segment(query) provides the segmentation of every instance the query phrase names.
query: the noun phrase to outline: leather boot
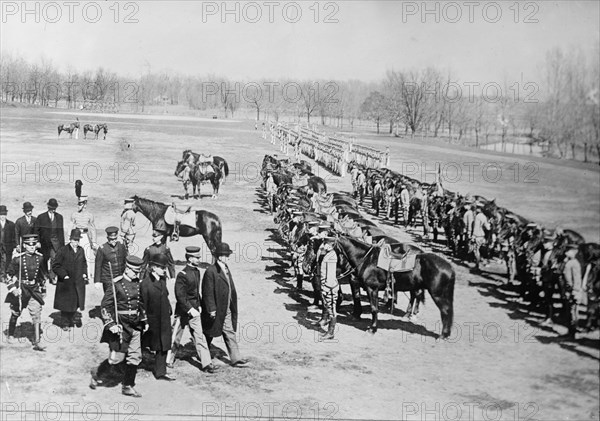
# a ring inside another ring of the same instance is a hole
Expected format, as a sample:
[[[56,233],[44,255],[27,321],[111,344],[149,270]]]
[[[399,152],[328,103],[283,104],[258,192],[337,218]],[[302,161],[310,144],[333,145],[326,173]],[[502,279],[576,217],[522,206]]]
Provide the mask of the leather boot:
[[[137,371],[137,366],[133,365],[127,364],[125,368],[125,372],[123,377],[122,392],[123,395],[134,397],[142,397],[142,395],[134,389],[135,382]]]
[[[321,336],[320,340],[327,340],[334,339],[334,335],[336,323],[337,321],[337,317],[333,316],[330,321],[328,330],[325,334]]]
[[[302,289],[303,280],[303,276],[302,275],[298,275],[296,280],[297,280],[296,290],[297,289],[299,291],[303,290]]]
[[[320,326],[323,330],[325,327],[325,326],[329,320],[329,312],[327,308],[325,307],[323,310],[321,318],[312,325],[316,326]]]
[[[19,316],[11,315],[9,322],[8,331],[8,335],[7,342],[10,344],[14,343],[16,340],[14,336],[15,334],[17,321]]]
[[[33,349],[37,351],[45,351],[45,347],[40,344],[41,338],[41,327],[40,323],[35,323],[34,326],[34,336]]]

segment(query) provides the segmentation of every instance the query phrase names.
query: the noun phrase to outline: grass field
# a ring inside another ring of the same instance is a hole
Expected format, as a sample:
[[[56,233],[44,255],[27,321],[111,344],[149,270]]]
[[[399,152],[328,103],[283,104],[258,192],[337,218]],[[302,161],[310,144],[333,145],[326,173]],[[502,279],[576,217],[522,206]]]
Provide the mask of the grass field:
[[[183,191],[172,172],[184,149],[224,156],[232,171],[217,200],[203,197],[195,206],[217,213],[223,223],[223,237],[234,249],[231,266],[239,296],[240,324],[238,329],[241,352],[253,362],[248,369],[225,367],[212,377],[199,371],[191,343],[187,343],[172,373],[178,380],[168,384],[156,382],[149,370],[152,356],[146,355],[136,383],[144,398],[132,400],[121,395],[119,387],[89,390],[89,370],[106,358],[106,345],[98,343],[101,323],[92,310],[102,300],[99,291],[89,287],[81,327],[65,333],[52,324],[57,312],[52,309],[54,287],[50,286],[43,313],[46,353],[35,353],[27,339],[32,333],[29,315],[22,315],[17,333],[23,343],[19,345],[0,344],[0,393],[4,414],[12,414],[15,408],[53,408],[65,415],[70,409],[94,408],[107,419],[126,419],[129,413],[139,420],[190,419],[206,414],[206,419],[281,417],[285,419],[434,419],[505,419],[598,419],[600,415],[598,396],[599,333],[573,341],[558,340],[556,331],[540,326],[543,317],[518,303],[516,292],[502,285],[501,278],[491,273],[475,277],[459,262],[453,262],[457,275],[454,330],[449,341],[438,341],[439,313],[429,297],[417,323],[403,318],[407,300],[402,294],[394,315],[382,312],[377,335],[366,334],[369,316],[354,322],[346,284],[341,287],[346,295],[334,343],[317,342],[318,331],[311,325],[321,313],[310,305],[311,291],[296,293],[284,246],[278,241],[274,222],[264,209],[258,173],[264,154],[278,152],[269,142],[262,139],[251,121],[169,120],[116,116],[79,117],[82,123],[107,122],[110,128],[106,141],[69,139],[65,133],[57,140],[56,126],[75,117],[36,109],[1,110],[2,203],[9,207],[9,220],[19,217],[22,201],[32,201],[35,215],[44,211],[47,198],[56,197],[66,222],[76,207],[74,181],[80,178],[101,240],[107,225],[118,225],[123,199],[134,194],[163,202],[179,201]],[[450,178],[452,167],[464,170],[454,183],[445,182],[449,189],[497,198],[498,203],[549,227],[560,225],[578,230],[590,241],[600,240],[600,174],[597,167],[489,153],[428,142],[424,144],[382,137],[370,137],[363,142],[382,149],[389,144],[393,169],[434,168],[434,162],[441,162]],[[502,170],[502,178],[491,183],[492,173],[475,172],[471,181],[465,171],[467,162],[476,169],[495,162]],[[151,241],[149,224],[140,216],[137,227],[138,256]],[[181,269],[185,246],[204,243],[198,238],[184,238],[170,246]],[[350,190],[349,178],[340,179],[320,169],[331,191]],[[383,224],[392,236],[407,242],[418,239],[420,231],[406,231]],[[227,358],[222,340],[214,341],[215,364],[226,365]],[[4,333],[10,312],[3,304],[0,314]],[[509,167],[516,164],[520,171],[516,180]],[[209,185],[204,185],[203,195],[211,193]],[[523,182],[526,174],[537,182]],[[6,285],[1,285],[0,294],[6,296]],[[533,175],[526,164],[535,163]],[[432,251],[443,254],[442,247]]]

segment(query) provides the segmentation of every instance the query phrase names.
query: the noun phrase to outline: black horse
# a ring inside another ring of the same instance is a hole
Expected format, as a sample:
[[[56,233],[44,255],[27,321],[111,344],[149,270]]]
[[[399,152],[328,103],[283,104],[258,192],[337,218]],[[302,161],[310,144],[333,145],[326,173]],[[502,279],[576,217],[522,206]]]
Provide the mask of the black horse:
[[[213,164],[219,168],[223,175],[224,180],[229,174],[229,169],[227,161],[223,158],[219,156],[212,156],[212,160]],[[190,164],[195,164],[201,161],[203,155],[195,153],[190,150],[184,150],[182,156],[182,160],[190,162]]]
[[[215,164],[210,164],[196,163],[191,166],[187,175],[185,173],[187,164],[189,165],[188,161],[179,161],[175,171],[175,176],[183,178],[183,184],[185,191],[185,198],[189,199],[188,189],[188,185],[192,183],[192,196],[201,198],[201,194],[200,189],[203,182],[209,181],[213,188],[213,193],[212,198],[217,198],[220,186],[223,179],[223,174],[219,166]]]
[[[222,227],[221,222],[218,216],[211,212],[203,210],[194,211],[195,215],[195,226],[181,225],[179,228],[179,236],[186,237],[201,235],[213,255],[216,248],[222,241]],[[165,214],[169,206],[165,204],[136,196],[132,196],[134,201],[132,210],[143,214],[152,224],[154,229],[162,229],[170,236],[173,232],[173,226],[166,223],[165,218]]]
[[[77,131],[77,135],[80,127],[80,123],[77,117],[77,121],[73,123],[67,124],[62,124],[58,125],[58,137],[60,137],[61,132],[65,131],[66,132],[70,134],[70,138],[72,138],[73,131]]]
[[[454,287],[456,275],[451,265],[444,259],[432,253],[418,253],[414,269],[409,272],[394,272],[394,294],[398,291],[410,291],[412,304],[416,298],[417,302],[424,301],[424,294],[418,294],[422,290],[426,289],[441,312],[442,326],[441,338],[447,338],[450,334],[453,321],[453,303]],[[370,331],[375,333],[377,329],[379,306],[378,292],[386,288],[388,272],[377,266],[379,248],[345,236],[338,236],[334,247],[341,261],[346,261],[354,270],[352,279],[366,291],[371,305],[372,319]],[[354,315],[359,318],[362,311],[359,294],[354,294]]]

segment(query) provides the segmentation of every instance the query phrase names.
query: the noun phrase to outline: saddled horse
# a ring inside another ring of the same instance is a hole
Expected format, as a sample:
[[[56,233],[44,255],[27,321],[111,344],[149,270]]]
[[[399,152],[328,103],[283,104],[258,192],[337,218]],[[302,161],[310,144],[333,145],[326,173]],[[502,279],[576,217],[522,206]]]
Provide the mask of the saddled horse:
[[[412,304],[415,299],[419,302],[424,301],[424,294],[418,294],[423,290],[427,290],[440,311],[442,323],[442,338],[447,338],[450,334],[453,321],[453,303],[454,287],[456,276],[451,264],[444,259],[432,253],[419,253],[416,257],[416,261],[413,270],[409,272],[393,272],[394,282],[394,294],[398,291],[410,291]],[[386,288],[388,272],[377,266],[379,248],[345,236],[338,236],[334,246],[338,256],[342,262],[346,261],[354,271],[352,280],[366,291],[371,305],[372,321],[369,331],[376,333],[378,326],[379,299],[378,292]],[[354,315],[359,318],[362,311],[359,294],[354,294]]]
[[[106,140],[106,137],[108,130],[107,124],[103,123],[101,124],[97,124],[94,126],[95,140],[98,140],[99,133],[102,132],[103,132],[103,140]]]
[[[184,150],[182,156],[182,160],[187,161],[191,164],[194,164],[200,162],[205,158],[210,158],[201,154],[195,153],[190,150]],[[223,179],[226,179],[229,174],[229,169],[227,161],[223,158],[219,156],[214,156],[213,154],[212,159],[212,163],[218,167],[221,171],[223,175]]]
[[[207,181],[210,182],[213,188],[213,193],[212,198],[217,198],[220,186],[223,179],[223,174],[219,166],[215,164],[204,164],[199,162],[191,165],[186,161],[179,161],[175,171],[175,175],[182,178],[183,184],[185,191],[185,198],[189,199],[188,187],[191,182],[192,186],[192,196],[201,198],[200,188],[202,183]]]
[[[191,237],[197,235],[201,235],[213,255],[216,248],[222,241],[222,227],[221,222],[218,216],[211,212],[203,210],[193,211],[195,224],[193,226],[182,223],[179,227],[179,236],[186,237]],[[161,229],[167,232],[167,235],[172,235],[174,227],[166,223],[165,218],[165,214],[170,206],[166,204],[135,196],[133,196],[134,203],[132,209],[135,212],[140,212],[151,222],[154,229]]]
[[[60,137],[61,132],[65,131],[66,132],[70,134],[70,138],[72,138],[72,135],[75,130],[76,132],[76,139],[78,139],[78,135],[80,126],[79,120],[77,117],[77,121],[73,123],[62,124],[58,125],[58,137]]]

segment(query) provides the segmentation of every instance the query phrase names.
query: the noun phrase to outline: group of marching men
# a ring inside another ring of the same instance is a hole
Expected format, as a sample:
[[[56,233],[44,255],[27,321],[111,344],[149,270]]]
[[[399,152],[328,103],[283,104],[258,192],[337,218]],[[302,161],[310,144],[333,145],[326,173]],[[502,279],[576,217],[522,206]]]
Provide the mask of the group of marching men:
[[[437,240],[438,232],[443,231],[449,248],[457,257],[468,260],[473,256],[475,265],[472,271],[480,273],[484,257],[489,258],[499,257],[505,261],[509,285],[519,280],[521,299],[541,309],[546,318],[541,325],[552,326],[554,315],[554,292],[560,293],[569,329],[568,335],[573,337],[583,322],[586,331],[597,329],[600,322],[600,246],[596,243],[585,243],[583,237],[574,231],[558,228],[552,231],[480,196],[462,195],[444,189],[439,176],[435,183],[424,183],[390,170],[369,168],[353,163],[351,171],[353,193],[362,204],[366,195],[370,195],[373,212],[377,217],[381,209],[385,209],[387,218],[393,217],[397,225],[400,212],[404,226],[415,225],[419,214],[426,239],[433,230],[433,240]],[[587,309],[586,315],[580,314]]]
[[[33,206],[29,201],[23,204],[24,215],[14,223],[7,219],[8,208],[0,204],[0,219],[2,254],[2,280],[8,284],[8,293],[5,302],[10,305],[11,315],[6,339],[9,344],[16,344],[15,333],[18,319],[24,309],[29,310],[34,326],[33,350],[45,351],[42,344],[41,315],[47,291],[46,282],[55,285],[54,308],[60,311],[62,328],[66,331],[81,326],[81,315],[76,311],[85,309],[86,284],[94,282],[97,289],[103,288],[104,294],[100,304],[100,315],[104,323],[101,342],[109,344],[109,357],[92,371],[91,388],[122,383],[122,393],[127,396],[142,397],[134,388],[138,364],[142,362],[142,345],[155,353],[153,373],[157,380],[174,381],[173,377],[167,374],[167,367],[172,367],[185,327],[189,327],[204,372],[212,374],[219,368],[213,364],[209,348],[213,338],[223,336],[233,367],[245,367],[249,362],[241,357],[235,335],[237,324],[237,295],[227,261],[232,251],[227,243],[220,243],[213,253],[215,259],[202,276],[200,271],[201,255],[199,246],[186,247],[186,266],[176,277],[174,289],[176,298],[175,319],[172,323],[167,281],[175,277],[174,261],[167,243],[167,231],[154,229],[152,244],[144,250],[143,258],[130,254],[134,239],[135,214],[132,209],[133,199],[126,199],[121,218],[121,234],[125,244],[119,241],[119,228],[112,226],[105,228],[107,242],[100,246],[96,243],[94,217],[87,209],[87,196],[80,196],[78,202],[78,210],[70,217],[73,224],[68,242],[64,242],[63,217],[56,212],[58,201],[51,198],[47,204],[48,210],[37,217],[32,216]]]

